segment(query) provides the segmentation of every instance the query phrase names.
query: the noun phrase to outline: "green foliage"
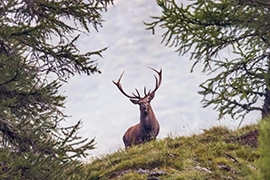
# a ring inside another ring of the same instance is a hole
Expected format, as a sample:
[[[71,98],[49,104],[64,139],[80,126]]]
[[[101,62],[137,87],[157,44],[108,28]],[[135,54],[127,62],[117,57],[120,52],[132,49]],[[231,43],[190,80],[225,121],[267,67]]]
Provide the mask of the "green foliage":
[[[199,93],[204,96],[202,101],[205,106],[213,105],[219,112],[219,117],[229,114],[234,118],[242,118],[251,111],[265,111],[257,102],[261,97],[268,98],[264,89],[270,89],[269,72],[269,49],[270,41],[269,37],[270,17],[270,5],[264,4],[263,1],[235,1],[231,0],[211,1],[191,1],[189,5],[185,6],[174,0],[157,0],[158,5],[162,8],[162,15],[153,17],[153,22],[145,24],[154,32],[158,25],[165,30],[162,41],[167,46],[174,47],[179,54],[185,54],[191,52],[191,59],[195,60],[192,68],[192,72],[196,64],[201,63],[203,64],[202,72],[205,72],[212,76],[200,85],[202,90]],[[266,113],[270,113],[268,108]]]
[[[166,173],[155,176],[161,179],[192,179],[196,180],[211,179],[247,179],[254,166],[254,161],[258,158],[255,148],[239,143],[238,137],[258,127],[254,125],[251,126],[247,126],[235,131],[232,131],[224,127],[214,127],[208,130],[204,130],[203,134],[194,135],[187,137],[175,137],[177,138],[168,137],[163,140],[159,140],[154,142],[150,142],[139,146],[135,146],[127,150],[120,150],[112,154],[106,155],[100,158],[95,159],[90,163],[85,165],[85,171],[91,172],[88,178],[92,180],[97,179],[128,179],[135,176],[137,179],[156,178],[151,176],[151,173],[143,173],[146,171],[155,172],[161,171]],[[137,169],[143,169],[144,171],[140,171]]]
[[[270,174],[269,170],[270,162],[270,147],[269,143],[270,135],[270,118],[268,117],[269,118],[262,119],[259,124],[259,145],[258,152],[259,158],[256,163],[258,168],[257,170],[253,172],[250,179],[256,180],[255,179],[261,180],[265,180],[270,179]]]
[[[89,25],[91,23],[96,30],[100,26],[102,21],[100,12],[105,9],[110,0],[98,1],[80,1],[76,0],[72,1],[63,0],[59,1],[39,0],[34,1],[30,0],[2,0],[0,4],[0,115],[0,179],[42,179],[46,180],[55,179],[63,180],[72,179],[85,179],[88,173],[82,172],[82,163],[79,159],[88,155],[88,150],[94,149],[94,139],[90,140],[80,137],[78,134],[81,124],[80,120],[74,126],[62,127],[60,123],[68,117],[62,113],[66,96],[60,95],[58,91],[62,84],[66,80],[72,75],[76,73],[81,73],[90,74],[98,71],[94,61],[89,58],[95,55],[100,55],[102,50],[81,54],[75,43],[81,32],[90,32]],[[48,74],[52,75],[49,80]]]
[[[101,26],[102,21],[100,12],[106,9],[107,4],[112,0],[92,1],[85,1],[77,0],[71,1],[63,0],[57,1],[41,0],[35,1],[2,0],[0,4],[1,9],[0,14],[0,47],[1,51],[6,52],[23,51],[28,57],[27,61],[32,61],[39,70],[46,73],[52,72],[56,74],[61,78],[65,78],[76,73],[83,73],[90,74],[98,71],[95,61],[90,59],[94,55],[99,55],[104,49],[92,52],[81,54],[75,43],[81,32],[90,32],[89,25],[91,23],[96,30]]]

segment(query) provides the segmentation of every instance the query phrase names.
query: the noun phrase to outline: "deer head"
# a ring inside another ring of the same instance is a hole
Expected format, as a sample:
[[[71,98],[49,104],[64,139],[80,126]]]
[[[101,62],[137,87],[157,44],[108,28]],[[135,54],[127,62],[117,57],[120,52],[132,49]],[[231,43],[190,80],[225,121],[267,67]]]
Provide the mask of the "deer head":
[[[117,82],[112,81],[118,88],[122,94],[129,98],[132,103],[137,104],[139,105],[140,109],[140,123],[136,125],[129,128],[126,132],[123,138],[126,148],[132,145],[133,144],[138,144],[155,139],[159,131],[159,124],[155,116],[151,106],[150,104],[151,100],[155,97],[155,93],[160,86],[161,85],[162,77],[162,70],[158,71],[153,68],[149,67],[151,69],[157,73],[158,77],[154,75],[156,81],[156,85],[153,91],[149,90],[148,93],[145,86],[144,89],[144,97],[141,97],[141,96],[137,88],[135,88],[136,94],[132,92],[132,95],[129,95],[124,91],[120,82],[124,73],[124,71],[120,76],[120,77]]]

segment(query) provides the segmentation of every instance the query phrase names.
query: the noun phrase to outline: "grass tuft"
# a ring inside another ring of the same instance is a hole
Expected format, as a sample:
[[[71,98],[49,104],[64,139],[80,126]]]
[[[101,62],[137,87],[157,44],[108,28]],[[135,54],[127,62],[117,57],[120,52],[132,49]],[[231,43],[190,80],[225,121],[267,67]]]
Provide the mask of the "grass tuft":
[[[258,159],[258,155],[256,153],[256,148],[245,144],[239,143],[238,138],[244,134],[253,130],[257,129],[257,125],[249,125],[237,130],[230,130],[225,127],[213,127],[203,131],[203,133],[186,137],[167,137],[162,140],[152,141],[139,146],[135,146],[127,150],[122,149],[112,154],[109,154],[99,158],[94,159],[92,162],[85,165],[85,170],[90,174],[88,179],[117,179],[121,180],[128,179],[152,179],[156,178],[172,180],[175,179],[192,179],[196,180],[205,179],[248,179],[249,173],[255,165],[254,161]]]

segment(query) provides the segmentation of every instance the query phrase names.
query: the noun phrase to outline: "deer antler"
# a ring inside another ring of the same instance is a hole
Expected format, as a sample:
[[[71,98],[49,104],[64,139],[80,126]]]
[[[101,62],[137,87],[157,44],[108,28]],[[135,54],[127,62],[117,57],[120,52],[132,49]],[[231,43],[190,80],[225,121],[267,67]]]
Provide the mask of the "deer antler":
[[[129,95],[124,91],[120,82],[125,71],[123,71],[123,72],[120,76],[117,82],[113,81],[112,81],[118,88],[122,94],[123,94],[127,97],[131,99],[140,99],[141,97],[139,92],[137,88],[135,88],[135,90],[137,94],[137,95],[134,93],[131,94],[134,96]],[[159,87],[160,87],[162,79],[162,70],[158,71],[155,69],[151,67],[149,67],[149,68],[154,71],[158,74],[158,78],[155,74],[154,76],[156,81],[156,85],[153,91],[149,90],[147,94],[146,89],[146,87],[144,87],[144,92],[145,96],[147,96],[151,94],[154,94]]]
[[[117,86],[120,91],[121,93],[122,91],[122,95],[123,94],[127,97],[131,99],[140,99],[140,95],[138,90],[135,88],[135,89],[137,93],[137,95],[136,95],[133,93],[132,92],[133,96],[129,95],[124,91],[120,82],[123,75],[125,71],[123,71],[123,72],[120,76],[117,82],[113,81],[112,82]]]
[[[158,79],[156,75],[154,75],[156,82],[156,86],[154,90],[152,91],[149,90],[148,94],[152,94],[156,92],[156,90],[160,87],[162,79],[162,69],[159,70],[161,71],[158,71],[155,69],[151,67],[147,67],[154,71],[158,74],[159,78]],[[146,92],[145,90],[144,92]]]

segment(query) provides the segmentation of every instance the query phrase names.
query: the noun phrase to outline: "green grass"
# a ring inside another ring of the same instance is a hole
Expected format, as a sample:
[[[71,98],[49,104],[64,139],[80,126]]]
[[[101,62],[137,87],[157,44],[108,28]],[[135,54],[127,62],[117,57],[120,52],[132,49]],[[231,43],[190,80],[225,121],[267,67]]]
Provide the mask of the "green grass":
[[[206,179],[210,180],[223,179],[248,179],[250,174],[254,169],[255,165],[254,161],[258,158],[255,148],[248,145],[239,144],[237,140],[238,137],[248,132],[257,128],[257,125],[250,125],[234,131],[228,129],[224,127],[214,127],[204,131],[202,134],[194,135],[187,137],[168,137],[162,140],[153,141],[139,146],[135,146],[127,150],[122,149],[112,154],[109,154],[99,158],[94,159],[92,162],[85,165],[85,169],[89,174],[88,180],[102,179],[113,179],[128,180],[132,179],[137,180],[150,178],[150,172],[162,172],[167,173],[157,176],[161,179],[172,180],[184,179],[193,180],[202,180]],[[142,169],[147,172],[143,174]]]

